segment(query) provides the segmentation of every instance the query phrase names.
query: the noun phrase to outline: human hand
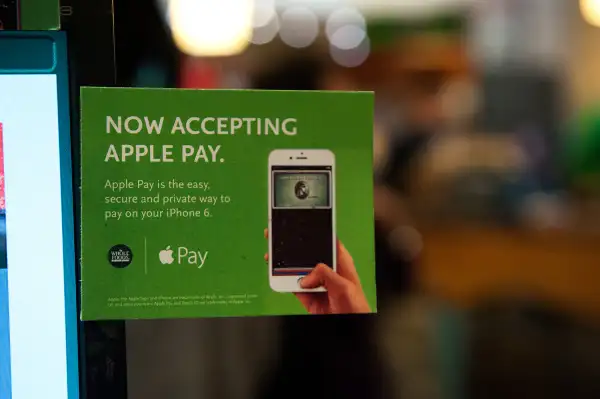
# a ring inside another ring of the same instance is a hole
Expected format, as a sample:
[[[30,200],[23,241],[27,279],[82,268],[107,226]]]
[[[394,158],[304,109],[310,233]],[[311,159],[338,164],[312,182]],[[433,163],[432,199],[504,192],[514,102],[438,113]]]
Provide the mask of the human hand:
[[[337,314],[370,313],[371,311],[362,288],[352,257],[340,241],[337,240],[337,272],[324,264],[318,264],[311,273],[300,281],[301,288],[308,289],[323,287],[328,291],[325,292],[299,292],[294,294],[310,314]],[[268,230],[265,228],[265,237],[268,238]],[[268,254],[265,254],[265,260],[268,261]]]

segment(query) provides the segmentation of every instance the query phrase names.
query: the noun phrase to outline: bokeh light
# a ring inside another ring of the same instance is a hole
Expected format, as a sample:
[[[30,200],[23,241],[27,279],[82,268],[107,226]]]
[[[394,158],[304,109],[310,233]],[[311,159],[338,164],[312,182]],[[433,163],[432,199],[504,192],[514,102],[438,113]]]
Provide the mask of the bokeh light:
[[[266,44],[272,41],[277,35],[279,31],[280,24],[279,23],[279,19],[276,13],[271,16],[271,17],[264,25],[260,26],[255,26],[253,35],[251,41],[253,44],[260,45]]]
[[[341,49],[330,43],[330,54],[332,59],[341,66],[350,68],[359,66],[365,62],[369,55],[371,47],[370,44],[370,40],[365,36],[361,43],[357,46],[350,49]]]
[[[330,40],[330,44],[341,50],[351,50],[359,47],[366,37],[366,32],[362,28],[352,25],[346,25],[336,30],[336,32],[331,36]]]
[[[252,0],[221,0],[214,2],[191,0],[172,0],[169,4],[169,16],[172,35],[175,43],[182,52],[192,56],[227,56],[240,53],[247,47],[252,37],[252,28],[253,4]]]
[[[273,19],[276,18],[276,11],[275,0],[255,0],[254,4],[255,2],[253,17],[253,28],[260,28],[270,24]]]
[[[295,6],[286,9],[282,14],[281,19],[281,25],[279,34],[283,42],[292,47],[297,48],[304,48],[309,46],[314,42],[318,35],[319,29],[319,23],[317,15],[313,11],[306,7]]]
[[[580,0],[580,4],[581,12],[584,18],[589,24],[600,27],[600,0]]]
[[[325,30],[327,36],[330,41],[337,31],[341,28],[352,26],[360,28],[364,30],[366,29],[366,22],[364,17],[358,10],[351,8],[341,8],[332,12],[330,16],[328,17]]]

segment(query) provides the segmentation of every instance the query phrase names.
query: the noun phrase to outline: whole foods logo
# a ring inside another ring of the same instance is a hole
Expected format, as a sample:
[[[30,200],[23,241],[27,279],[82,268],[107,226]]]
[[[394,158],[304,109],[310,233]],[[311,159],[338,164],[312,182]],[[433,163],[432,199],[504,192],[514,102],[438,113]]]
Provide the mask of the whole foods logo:
[[[121,244],[111,247],[108,253],[108,260],[111,265],[116,268],[124,268],[130,265],[133,259],[133,254],[131,250],[128,246]]]

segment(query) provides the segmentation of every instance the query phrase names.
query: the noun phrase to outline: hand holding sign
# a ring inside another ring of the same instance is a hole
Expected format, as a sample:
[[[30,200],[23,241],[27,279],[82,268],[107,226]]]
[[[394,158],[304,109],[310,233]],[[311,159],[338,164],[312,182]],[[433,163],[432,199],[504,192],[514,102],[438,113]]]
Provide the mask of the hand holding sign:
[[[371,311],[362,288],[352,257],[342,243],[338,239],[337,244],[338,263],[336,272],[326,265],[322,264],[317,265],[310,274],[303,278],[301,282],[302,288],[309,289],[325,287],[328,292],[300,293],[294,294],[310,314],[339,314],[370,313]],[[264,230],[264,236],[268,239],[268,229]],[[268,253],[263,257],[268,261]]]

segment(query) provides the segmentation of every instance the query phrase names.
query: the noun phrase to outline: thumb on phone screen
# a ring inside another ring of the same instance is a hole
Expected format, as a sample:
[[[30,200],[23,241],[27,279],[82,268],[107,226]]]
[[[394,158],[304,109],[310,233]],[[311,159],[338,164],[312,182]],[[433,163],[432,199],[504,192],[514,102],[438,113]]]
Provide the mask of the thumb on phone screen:
[[[308,275],[301,280],[301,286],[305,289],[311,289],[321,287],[321,286],[332,292],[338,291],[346,288],[348,282],[342,277],[325,264],[318,264],[309,275]]]

